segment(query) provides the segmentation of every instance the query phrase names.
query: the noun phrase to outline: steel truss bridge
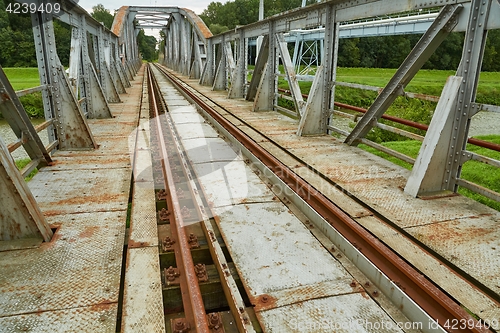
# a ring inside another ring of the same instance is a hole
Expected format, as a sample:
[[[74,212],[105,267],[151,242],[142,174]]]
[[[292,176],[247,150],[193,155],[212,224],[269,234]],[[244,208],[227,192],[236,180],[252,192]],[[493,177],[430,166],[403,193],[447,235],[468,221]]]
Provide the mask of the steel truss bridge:
[[[61,0],[62,15],[39,12],[32,14],[33,29],[40,80],[40,87],[15,92],[4,73],[0,70],[0,110],[17,137],[15,142],[7,144],[0,137],[0,242],[38,236],[48,243],[53,233],[24,180],[34,168],[52,164],[51,151],[99,149],[88,124],[88,119],[111,118],[110,104],[121,102],[121,96],[142,65],[136,38],[141,28],[160,28],[165,37],[160,61],[170,69],[196,80],[216,91],[227,91],[227,99],[243,99],[253,102],[253,111],[281,110],[277,102],[282,95],[278,88],[278,76],[287,78],[294,109],[290,112],[300,119],[296,136],[318,136],[335,133],[343,134],[346,145],[370,144],[384,150],[364,137],[376,127],[395,132],[379,121],[398,96],[406,96],[405,88],[448,35],[455,31],[466,32],[461,62],[455,74],[447,79],[425,137],[416,138],[424,142],[417,158],[413,160],[384,149],[414,165],[403,191],[412,196],[432,196],[443,193],[456,192],[460,186],[500,202],[500,194],[461,178],[462,165],[473,159],[500,168],[500,161],[476,154],[466,149],[471,118],[480,111],[497,112],[499,107],[477,103],[476,96],[488,31],[500,28],[500,2],[496,0],[331,0],[287,12],[214,36],[200,18],[192,10],[176,7],[125,6],[118,9],[111,31],[95,20],[82,8],[67,0]],[[336,76],[339,38],[347,37],[422,32],[422,37],[378,96],[350,132],[333,127],[332,120],[336,115],[334,93],[338,83]],[[292,59],[297,57],[297,53],[290,55],[288,44],[300,40],[321,40],[322,62],[316,69],[309,95],[304,97],[299,86],[297,70]],[[54,18],[71,25],[72,31],[69,69],[65,70],[59,59],[53,25]],[[18,97],[37,91],[42,93],[46,121],[37,127],[32,125]],[[24,169],[18,170],[11,156],[11,152],[23,146],[31,161]],[[361,20],[406,12],[426,11],[438,8],[438,12],[427,15],[376,20]],[[260,38],[254,69],[249,71],[249,52],[251,44]],[[43,130],[48,130],[49,144],[45,146],[38,133]],[[285,70],[284,74],[279,71],[280,63]],[[490,144],[491,149],[498,149],[497,145]]]

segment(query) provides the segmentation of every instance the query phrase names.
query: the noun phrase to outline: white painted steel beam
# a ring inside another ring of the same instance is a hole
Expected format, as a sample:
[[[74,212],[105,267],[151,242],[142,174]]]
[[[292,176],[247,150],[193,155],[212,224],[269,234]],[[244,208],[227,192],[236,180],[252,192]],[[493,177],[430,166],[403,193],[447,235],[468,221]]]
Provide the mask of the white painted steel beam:
[[[495,5],[499,6],[499,2],[494,0],[472,0],[471,4],[467,30],[464,43],[461,61],[456,75],[462,77],[462,82],[459,95],[457,98],[454,111],[452,133],[448,136],[449,144],[449,149],[447,155],[447,162],[442,166],[446,173],[446,177],[442,183],[442,187],[455,192],[458,190],[458,181],[460,177],[463,163],[467,161],[465,150],[467,143],[469,129],[472,116],[479,112],[479,109],[475,108],[473,104],[476,98],[477,88],[482,65],[487,35],[486,29],[490,16],[491,7]]]
[[[80,25],[72,27],[72,33],[70,57],[69,78],[76,96],[85,100],[81,105],[83,113],[89,118],[111,118],[111,112],[102,88],[98,80],[92,60],[90,59],[88,45],[88,33],[86,27],[86,16],[80,15]]]
[[[452,76],[448,78],[426,135],[404,190],[407,193],[415,197],[422,194],[436,193],[443,190],[442,185],[447,176],[443,167],[446,164],[450,140],[450,136],[453,131],[453,126],[454,108],[463,77]]]
[[[5,120],[8,122],[12,130],[24,148],[31,160],[40,160],[42,165],[49,164],[52,160],[43,143],[30,120],[26,112],[19,99],[7,78],[1,66],[0,67],[0,112]]]
[[[277,34],[276,36],[278,49],[280,53],[281,58],[287,79],[294,103],[296,112],[301,116],[303,115],[304,102],[298,81],[296,75],[295,69],[290,56],[287,43],[284,38],[283,34]]]
[[[248,41],[243,35],[235,42],[235,46],[238,50],[238,57],[237,62],[234,68],[231,73],[231,84],[228,95],[229,98],[244,98],[245,96],[247,84],[248,54]]]

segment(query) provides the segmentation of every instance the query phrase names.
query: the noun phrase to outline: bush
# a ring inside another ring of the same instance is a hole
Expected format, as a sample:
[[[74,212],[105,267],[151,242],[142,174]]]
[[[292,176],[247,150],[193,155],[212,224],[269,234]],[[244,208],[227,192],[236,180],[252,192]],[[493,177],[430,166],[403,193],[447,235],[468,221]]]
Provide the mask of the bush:
[[[41,92],[37,92],[32,94],[26,95],[21,97],[20,100],[25,109],[27,114],[32,118],[44,118],[43,100]]]

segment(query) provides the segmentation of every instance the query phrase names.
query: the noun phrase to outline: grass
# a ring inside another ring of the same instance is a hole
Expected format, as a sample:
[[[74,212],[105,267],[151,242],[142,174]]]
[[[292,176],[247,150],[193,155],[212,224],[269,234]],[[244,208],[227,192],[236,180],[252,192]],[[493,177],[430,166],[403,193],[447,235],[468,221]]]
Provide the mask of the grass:
[[[397,70],[395,69],[356,68],[338,68],[337,75],[337,80],[343,82],[355,83],[380,87],[384,87]],[[420,70],[417,74],[405,89],[405,91],[430,95],[439,96],[443,88],[447,78],[452,75],[456,75],[454,71],[436,70]],[[496,72],[482,72],[480,78],[478,87],[477,102],[482,103],[500,105],[500,73]]]
[[[361,68],[343,68],[339,67],[337,70],[337,81],[342,82],[354,83],[379,87],[384,87],[395,73],[397,69]],[[405,91],[436,96],[440,96],[442,90],[448,77],[455,74],[455,71],[437,70],[420,70],[417,74],[405,89]],[[477,102],[496,105],[500,105],[500,73],[496,72],[483,72],[480,77],[477,95]],[[376,97],[378,93],[370,91],[362,91],[356,88],[357,94],[365,95],[366,98],[361,98],[362,104],[352,104],[357,106],[364,107],[371,104]],[[302,92],[306,94],[309,93],[312,82],[299,82]],[[279,78],[279,88],[288,89],[288,84],[285,78]],[[336,87],[336,95],[341,92],[344,87]],[[283,67],[280,65],[280,71],[284,73]],[[353,101],[356,102],[356,97]]]
[[[38,69],[36,68],[3,68],[4,71],[15,91],[36,87],[40,85]],[[35,118],[43,118],[44,116],[42,95],[39,91],[38,92],[21,97],[20,100],[26,111],[29,116]]]
[[[3,68],[6,75],[12,85],[14,90],[21,90],[38,86],[40,85],[39,75],[38,68]]]
[[[479,185],[490,189],[496,192],[500,192],[500,169],[477,161],[469,161],[464,164],[462,169],[461,178],[475,183]],[[417,141],[398,141],[394,142],[386,142],[381,144],[394,150],[405,154],[411,157],[416,158],[420,149],[421,142]],[[459,188],[459,193],[473,199],[499,211],[500,211],[500,203],[487,198],[469,190],[464,188]],[[365,145],[359,145],[359,147],[378,156],[382,157],[396,164],[411,170],[412,165]],[[500,160],[500,152],[493,151],[488,149],[468,144],[466,150],[495,159]],[[500,144],[500,135],[490,135],[486,136],[479,136],[475,138],[495,143]]]
[[[31,159],[27,158],[22,158],[24,159],[19,159],[15,161],[16,165],[19,170],[22,170],[25,166],[31,162]],[[37,174],[38,170],[36,167],[26,178],[25,176],[25,181],[29,181]]]

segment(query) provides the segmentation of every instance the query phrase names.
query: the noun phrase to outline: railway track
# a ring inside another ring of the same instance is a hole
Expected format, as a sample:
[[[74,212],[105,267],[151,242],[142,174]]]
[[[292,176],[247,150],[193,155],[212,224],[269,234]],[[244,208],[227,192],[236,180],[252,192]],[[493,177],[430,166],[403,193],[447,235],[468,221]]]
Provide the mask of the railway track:
[[[247,283],[235,269],[220,230],[221,222],[217,220],[217,210],[212,211],[202,185],[199,181],[181,137],[176,129],[156,77],[165,76],[192,103],[196,103],[197,107],[222,135],[232,141],[239,142],[244,155],[260,172],[273,171],[277,173],[266,176],[293,191],[293,198],[279,197],[293,210],[309,206],[338,233],[339,239],[334,243],[346,256],[359,265],[362,272],[369,276],[376,289],[367,282],[353,281],[351,288],[363,287],[363,292],[380,301],[378,293],[389,290],[397,299],[406,297],[410,300],[396,302],[410,322],[427,322],[421,331],[484,332],[490,331],[487,324],[473,318],[458,303],[392,250],[371,234],[324,196],[228,121],[224,115],[236,116],[221,108],[179,80],[165,69],[158,66],[149,66],[148,73],[151,118],[156,128],[151,135],[156,147],[153,157],[157,188],[164,184],[165,192],[158,190],[159,204],[160,236],[163,240],[162,252],[160,260],[163,269],[165,310],[171,320],[170,331],[175,332],[193,331],[202,332],[213,332],[215,326],[231,331],[246,332],[261,331],[261,323],[265,332],[267,326],[263,312],[268,309],[271,296],[263,295],[255,297]],[[207,284],[198,280],[200,264],[206,264],[218,287],[203,290]],[[198,238],[198,243],[205,252],[192,246],[193,238]],[[210,293],[219,295],[214,302],[210,301]],[[173,302],[173,294],[183,301]],[[312,222],[303,218],[307,226]],[[298,159],[296,163],[305,163]],[[439,328],[434,324],[441,323]]]

